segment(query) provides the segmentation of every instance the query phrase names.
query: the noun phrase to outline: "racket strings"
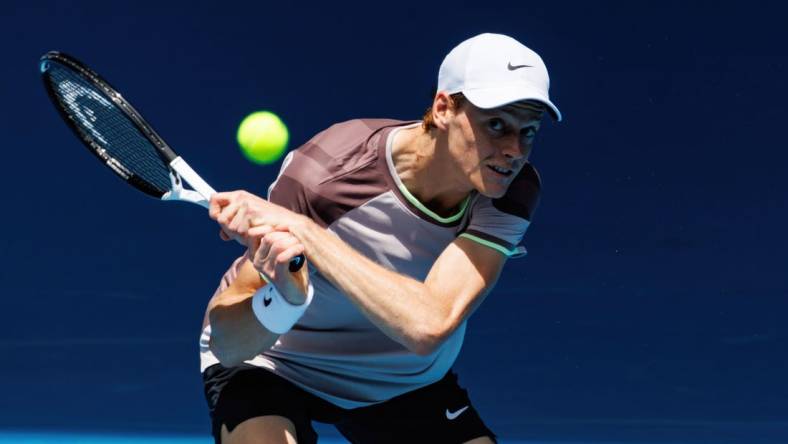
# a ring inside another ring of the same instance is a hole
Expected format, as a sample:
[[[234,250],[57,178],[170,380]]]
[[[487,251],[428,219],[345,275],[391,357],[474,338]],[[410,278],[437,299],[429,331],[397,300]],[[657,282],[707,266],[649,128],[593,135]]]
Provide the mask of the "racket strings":
[[[122,169],[132,173],[163,193],[171,189],[170,169],[156,148],[123,111],[102,93],[98,87],[93,85],[68,67],[52,62],[48,70],[48,79],[63,111],[69,115],[71,121],[79,128],[81,137],[100,147],[97,153],[106,160],[113,159],[113,170],[120,164]]]

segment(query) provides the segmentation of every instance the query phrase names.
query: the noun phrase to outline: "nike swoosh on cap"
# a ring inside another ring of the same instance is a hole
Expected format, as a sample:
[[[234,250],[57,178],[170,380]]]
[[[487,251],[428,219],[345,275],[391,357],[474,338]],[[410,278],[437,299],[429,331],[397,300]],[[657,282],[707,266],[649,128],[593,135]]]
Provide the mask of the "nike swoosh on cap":
[[[265,298],[264,296],[263,302],[265,307],[269,306],[271,304],[272,300],[272,298]]]
[[[509,62],[507,68],[511,71],[519,69],[529,67],[533,67],[530,65],[512,65],[511,62]]]
[[[446,415],[447,419],[452,420],[456,419],[458,417],[470,407],[466,406],[454,412],[450,412],[447,408],[446,411]]]

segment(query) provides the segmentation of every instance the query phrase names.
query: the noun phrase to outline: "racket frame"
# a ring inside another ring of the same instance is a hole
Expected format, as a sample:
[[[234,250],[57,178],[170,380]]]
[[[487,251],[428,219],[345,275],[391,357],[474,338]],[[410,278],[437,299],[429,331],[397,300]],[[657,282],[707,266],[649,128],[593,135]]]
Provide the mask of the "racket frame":
[[[120,177],[139,190],[151,196],[164,200],[180,200],[198,204],[208,209],[208,203],[215,190],[209,185],[179,156],[170,147],[142,117],[140,113],[113,87],[105,80],[78,60],[60,51],[51,51],[41,57],[39,66],[46,91],[63,119],[89,150]],[[172,185],[172,189],[164,193],[130,171],[111,155],[89,134],[82,129],[62,106],[58,94],[54,91],[53,84],[47,78],[46,72],[51,61],[65,65],[97,89],[118,108],[153,146],[169,167]],[[194,190],[185,190],[181,184],[184,179]]]
[[[119,176],[139,190],[151,196],[164,200],[178,200],[194,203],[209,209],[209,200],[216,191],[196,173],[181,157],[176,154],[118,91],[96,73],[73,57],[59,51],[51,51],[41,57],[39,67],[45,88],[50,98],[63,119],[88,149]],[[47,78],[46,73],[50,60],[68,66],[89,83],[95,86],[124,113],[140,132],[151,142],[168,166],[171,182],[171,190],[163,193],[130,171],[112,156],[74,121],[71,115],[64,110],[58,95],[53,88],[53,84]],[[296,273],[306,261],[302,254],[290,260],[289,270]],[[184,189],[181,182],[186,181],[194,190]]]

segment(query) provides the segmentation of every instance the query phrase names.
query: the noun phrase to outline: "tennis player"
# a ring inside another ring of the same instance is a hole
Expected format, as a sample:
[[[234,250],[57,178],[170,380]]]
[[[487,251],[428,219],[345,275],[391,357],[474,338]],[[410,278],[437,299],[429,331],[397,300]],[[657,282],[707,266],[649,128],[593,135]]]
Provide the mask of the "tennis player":
[[[421,121],[353,120],[330,127],[287,156],[266,200],[243,191],[219,193],[211,200],[210,214],[221,226],[222,238],[239,240],[249,248],[228,270],[209,305],[201,343],[201,364],[216,443],[316,443],[312,420],[333,424],[352,443],[495,443],[495,434],[485,425],[451,367],[461,349],[468,319],[495,284],[507,258],[525,254],[520,243],[532,217],[541,190],[538,174],[528,160],[545,111],[560,121],[560,112],[548,98],[548,72],[540,56],[511,37],[484,33],[461,43],[448,54],[439,69],[437,94]],[[288,261],[304,252],[310,264],[294,274],[288,270]]]

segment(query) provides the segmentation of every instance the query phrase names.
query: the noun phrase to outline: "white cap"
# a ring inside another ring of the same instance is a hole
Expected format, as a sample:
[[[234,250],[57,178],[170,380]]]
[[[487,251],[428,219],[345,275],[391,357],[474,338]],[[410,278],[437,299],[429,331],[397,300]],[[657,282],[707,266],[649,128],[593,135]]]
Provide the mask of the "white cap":
[[[561,121],[561,114],[557,107],[549,100],[549,78],[546,66],[538,54],[511,37],[499,34],[484,33],[471,38],[459,44],[446,56],[439,69],[438,91],[445,91],[451,94],[462,92],[473,105],[485,109],[494,108],[522,100],[533,100],[545,104],[556,120]]]

